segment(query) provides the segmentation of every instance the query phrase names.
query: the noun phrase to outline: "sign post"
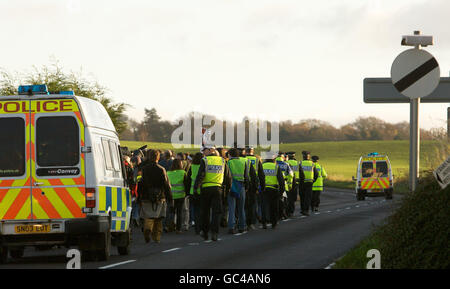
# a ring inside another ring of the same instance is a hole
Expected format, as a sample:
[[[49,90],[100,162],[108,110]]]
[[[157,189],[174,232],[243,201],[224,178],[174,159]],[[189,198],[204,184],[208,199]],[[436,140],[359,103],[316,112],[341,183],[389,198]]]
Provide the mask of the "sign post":
[[[398,92],[410,98],[410,161],[409,165],[410,185],[410,190],[414,192],[417,187],[417,182],[419,175],[420,140],[419,117],[419,112],[420,98],[429,95],[435,90],[439,83],[440,79],[440,71],[439,66],[435,58],[429,53],[421,49],[421,45],[425,46],[433,44],[432,36],[420,36],[420,31],[414,31],[414,36],[403,36],[402,45],[414,46],[414,48],[405,51],[398,55],[394,61],[391,68],[391,75],[392,83]]]

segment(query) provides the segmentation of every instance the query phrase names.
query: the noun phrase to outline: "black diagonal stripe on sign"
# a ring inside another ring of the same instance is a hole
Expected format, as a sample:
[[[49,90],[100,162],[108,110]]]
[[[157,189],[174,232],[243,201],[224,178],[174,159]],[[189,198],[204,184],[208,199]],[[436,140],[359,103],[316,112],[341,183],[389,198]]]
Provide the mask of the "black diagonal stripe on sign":
[[[432,58],[414,70],[398,81],[394,84],[394,85],[398,91],[402,92],[412,85],[427,74],[437,67],[438,67],[438,63],[434,57],[432,57]]]

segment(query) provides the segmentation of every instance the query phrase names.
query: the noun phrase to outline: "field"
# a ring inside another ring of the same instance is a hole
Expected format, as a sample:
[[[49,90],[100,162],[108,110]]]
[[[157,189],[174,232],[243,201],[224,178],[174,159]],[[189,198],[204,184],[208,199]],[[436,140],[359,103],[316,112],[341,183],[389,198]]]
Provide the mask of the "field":
[[[289,151],[296,151],[298,160],[301,156],[301,151],[306,150],[310,151],[312,155],[318,155],[320,158],[319,162],[324,166],[329,176],[329,181],[347,182],[351,182],[352,176],[355,176],[356,168],[357,163],[361,155],[373,152],[384,153],[388,155],[391,161],[394,175],[398,178],[408,175],[409,169],[409,141],[347,141],[343,142],[310,142],[300,143],[280,144],[280,150],[284,152]],[[448,149],[448,145],[437,141],[421,141],[420,167],[422,171],[437,167],[447,155]],[[131,149],[135,149],[145,144],[150,148],[158,148],[164,150],[173,148],[171,144],[165,143],[153,143],[122,141],[122,146],[127,146]],[[191,148],[189,149],[174,149],[175,152],[181,151],[186,152],[198,152],[199,148]],[[260,153],[259,148],[255,152]]]

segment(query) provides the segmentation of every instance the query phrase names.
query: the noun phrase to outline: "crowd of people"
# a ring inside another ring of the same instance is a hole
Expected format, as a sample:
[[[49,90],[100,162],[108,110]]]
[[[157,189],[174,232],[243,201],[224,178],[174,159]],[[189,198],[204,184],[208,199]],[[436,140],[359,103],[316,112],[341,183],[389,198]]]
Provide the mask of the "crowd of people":
[[[124,163],[127,173],[127,180],[132,196],[132,225],[142,230],[146,242],[152,241],[159,243],[163,232],[175,232],[179,235],[193,227],[196,234],[200,235],[207,241],[211,235],[211,240],[217,241],[220,227],[227,228],[229,234],[241,233],[245,231],[255,230],[258,223],[265,229],[270,222],[272,230],[276,228],[279,221],[293,216],[295,211],[295,203],[300,198],[300,213],[305,216],[309,216],[310,211],[317,211],[320,203],[320,194],[323,190],[323,179],[327,177],[326,171],[318,162],[319,156],[313,156],[307,151],[302,152],[302,160],[296,160],[294,152],[280,152],[276,155],[262,159],[254,153],[254,149],[250,147],[225,149],[226,148],[204,147],[201,152],[193,154],[180,152],[175,154],[170,150],[165,151],[142,148],[124,155]]]

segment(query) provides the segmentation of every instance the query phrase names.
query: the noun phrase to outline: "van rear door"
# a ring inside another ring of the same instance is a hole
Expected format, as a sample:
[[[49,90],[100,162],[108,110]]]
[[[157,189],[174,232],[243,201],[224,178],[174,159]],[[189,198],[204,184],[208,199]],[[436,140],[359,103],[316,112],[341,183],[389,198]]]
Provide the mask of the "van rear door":
[[[26,220],[31,218],[31,204],[30,200],[31,192],[30,165],[30,157],[31,153],[30,138],[31,127],[30,122],[30,115],[26,107],[30,101],[10,100],[0,101],[0,220]]]
[[[31,205],[32,209],[32,219],[40,220],[49,219],[60,219],[83,218],[87,216],[81,211],[85,204],[85,159],[81,149],[84,145],[84,126],[78,106],[74,99],[46,99],[42,100],[31,100],[31,147],[32,155],[31,159],[32,189]]]

